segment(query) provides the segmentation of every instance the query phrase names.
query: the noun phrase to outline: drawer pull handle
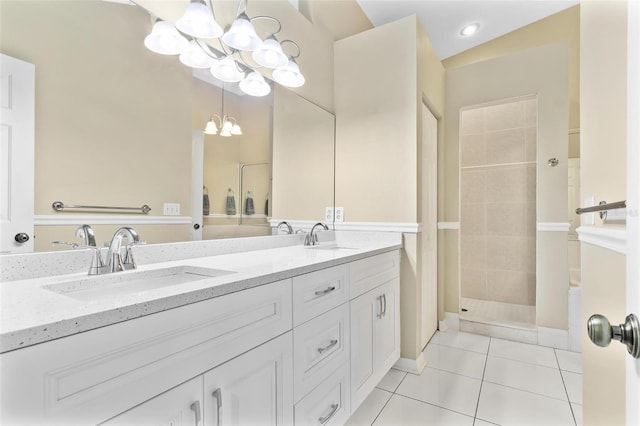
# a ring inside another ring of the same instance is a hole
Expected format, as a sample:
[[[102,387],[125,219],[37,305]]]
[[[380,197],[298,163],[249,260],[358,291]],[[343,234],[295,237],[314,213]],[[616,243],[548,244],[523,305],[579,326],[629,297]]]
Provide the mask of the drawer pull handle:
[[[384,308],[382,312],[382,316],[386,318],[387,306],[386,294],[383,294],[381,297],[383,298],[384,304]]]
[[[382,295],[381,295],[377,297],[377,298],[379,302],[379,310],[377,316],[378,319],[381,319],[383,316],[383,306]]]
[[[317,349],[320,354],[321,354],[328,350],[334,346],[337,345],[338,341],[337,339],[332,339],[330,342],[330,344],[322,348],[319,348]]]
[[[217,388],[212,394],[213,398],[216,400],[217,416],[217,426],[221,426],[222,410],[222,393],[220,388]]]
[[[334,404],[331,405],[331,411],[327,416],[321,417],[318,419],[320,423],[321,424],[325,424],[334,416],[337,411],[339,407],[339,405],[334,403]]]
[[[194,411],[195,415],[195,422],[196,426],[200,424],[202,418],[201,415],[201,411],[200,402],[199,400],[194,402],[190,405],[191,410]]]
[[[326,289],[321,291],[316,291],[315,294],[317,296],[323,296],[336,290],[336,288],[335,286],[331,286]]]

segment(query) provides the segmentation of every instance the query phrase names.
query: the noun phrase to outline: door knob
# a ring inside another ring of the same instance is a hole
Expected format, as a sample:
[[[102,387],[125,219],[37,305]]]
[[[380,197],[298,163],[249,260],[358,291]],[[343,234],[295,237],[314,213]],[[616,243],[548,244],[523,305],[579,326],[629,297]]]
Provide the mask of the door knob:
[[[29,241],[29,235],[25,233],[17,233],[14,238],[16,242],[20,243],[24,243],[28,241]]]
[[[599,314],[595,314],[590,317],[587,323],[588,335],[592,342],[597,345],[603,347],[607,347],[612,340],[617,340],[626,345],[629,353],[636,358],[640,358],[640,323],[635,315],[631,314],[626,317],[625,323],[617,326],[612,326],[606,317]]]

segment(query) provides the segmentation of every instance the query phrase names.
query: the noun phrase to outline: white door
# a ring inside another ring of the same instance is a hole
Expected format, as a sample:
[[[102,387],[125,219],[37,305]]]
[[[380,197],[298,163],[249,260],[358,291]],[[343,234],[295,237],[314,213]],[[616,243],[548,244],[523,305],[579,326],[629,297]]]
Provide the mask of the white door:
[[[102,424],[112,426],[150,425],[157,426],[202,426],[202,393],[203,379],[201,375],[193,379],[155,397],[119,415]]]
[[[627,229],[627,314],[633,313],[640,318],[640,2],[634,1],[628,1],[628,8],[629,17],[628,26],[628,64],[627,153],[627,204],[628,208]],[[626,421],[628,425],[640,425],[640,360],[627,355],[626,360],[626,407],[627,412]]]
[[[293,423],[293,383],[292,338],[291,333],[286,333],[204,374],[204,425],[209,426],[243,425],[250,426],[288,425]]]
[[[422,309],[421,342],[423,348],[437,329],[438,320],[437,303],[438,299],[437,284],[437,159],[437,143],[438,125],[437,120],[424,103],[422,109],[422,179],[422,216],[421,220],[423,228],[422,267],[421,279],[422,283]]]
[[[0,253],[20,253],[33,251],[34,178],[34,153],[35,65],[2,54],[0,59],[1,79],[0,93],[1,103],[0,128],[1,134],[0,151]]]

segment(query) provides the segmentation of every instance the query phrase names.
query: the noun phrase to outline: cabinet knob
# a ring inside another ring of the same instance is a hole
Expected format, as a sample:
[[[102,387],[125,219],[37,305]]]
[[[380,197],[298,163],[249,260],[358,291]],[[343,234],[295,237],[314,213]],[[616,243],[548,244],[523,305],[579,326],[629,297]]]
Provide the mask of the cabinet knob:
[[[612,326],[606,316],[595,314],[590,317],[587,323],[588,334],[591,341],[598,346],[605,347],[609,345],[612,340],[617,340],[626,345],[629,353],[635,358],[640,358],[640,323],[635,315],[631,314],[626,317],[625,323],[616,326]]]
[[[14,238],[16,242],[21,243],[26,243],[30,238],[28,234],[24,233],[17,233]]]

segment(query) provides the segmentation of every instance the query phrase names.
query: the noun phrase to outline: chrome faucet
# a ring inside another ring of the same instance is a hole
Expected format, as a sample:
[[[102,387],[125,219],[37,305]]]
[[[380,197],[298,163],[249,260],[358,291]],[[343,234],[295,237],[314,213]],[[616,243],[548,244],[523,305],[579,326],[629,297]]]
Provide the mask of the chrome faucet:
[[[317,227],[322,227],[325,231],[329,230],[328,226],[323,223],[319,222],[312,227],[312,228],[310,233],[306,235],[304,245],[307,246],[317,245],[318,243],[318,236],[316,230]]]
[[[292,227],[289,223],[285,221],[281,221],[277,226],[276,229],[279,229],[281,225],[286,225],[287,229],[287,234],[294,234],[294,231]]]
[[[131,246],[140,242],[138,234],[133,228],[127,227],[122,227],[115,232],[109,245],[109,249],[107,254],[106,263],[103,267],[106,271],[105,272],[109,273],[133,269],[137,267],[133,258],[131,250]],[[123,260],[120,250],[121,252],[122,241],[124,237],[127,237],[129,243],[126,248],[125,258]]]
[[[95,235],[93,230],[90,225],[84,224],[77,228],[75,235],[76,237],[84,239],[84,245],[87,246],[96,247]]]

